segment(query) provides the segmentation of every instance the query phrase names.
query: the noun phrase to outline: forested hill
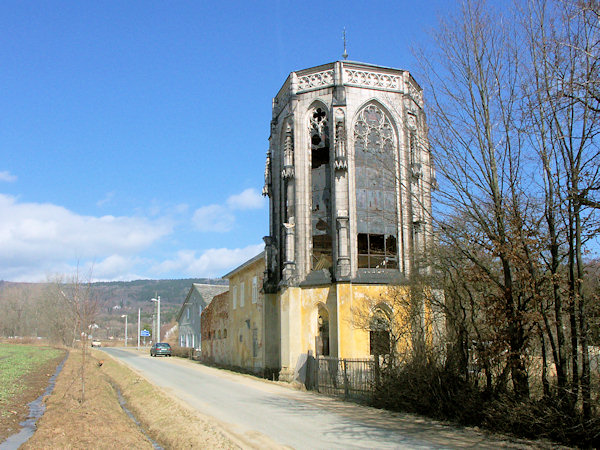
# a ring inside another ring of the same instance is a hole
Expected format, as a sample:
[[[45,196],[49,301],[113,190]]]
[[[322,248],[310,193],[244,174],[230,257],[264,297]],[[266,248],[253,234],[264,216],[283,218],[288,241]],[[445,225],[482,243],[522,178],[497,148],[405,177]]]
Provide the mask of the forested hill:
[[[139,280],[124,282],[103,282],[93,283],[93,289],[98,298],[105,300],[109,304],[122,306],[126,305],[130,306],[134,306],[138,303],[144,303],[159,295],[161,298],[161,304],[182,304],[193,283],[212,285],[223,285],[227,286],[227,280],[221,279],[194,278],[190,279],[166,280]]]

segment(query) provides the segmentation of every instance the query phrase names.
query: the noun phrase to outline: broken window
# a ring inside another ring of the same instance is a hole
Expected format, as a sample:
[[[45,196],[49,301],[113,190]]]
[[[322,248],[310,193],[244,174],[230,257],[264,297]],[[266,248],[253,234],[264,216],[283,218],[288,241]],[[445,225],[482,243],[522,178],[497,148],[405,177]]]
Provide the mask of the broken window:
[[[358,268],[377,268],[398,269],[397,234],[398,230],[396,176],[396,141],[394,129],[388,116],[375,104],[368,104],[358,115],[354,130],[357,219]]]
[[[363,233],[359,233],[357,237],[358,245],[358,268],[377,268],[398,269],[397,254],[397,245],[395,235],[371,234]]]
[[[331,203],[330,147],[329,138],[329,132],[327,114],[323,108],[316,107],[310,115],[311,168],[312,203],[311,208],[312,258],[311,267],[316,270],[331,267],[332,261]]]

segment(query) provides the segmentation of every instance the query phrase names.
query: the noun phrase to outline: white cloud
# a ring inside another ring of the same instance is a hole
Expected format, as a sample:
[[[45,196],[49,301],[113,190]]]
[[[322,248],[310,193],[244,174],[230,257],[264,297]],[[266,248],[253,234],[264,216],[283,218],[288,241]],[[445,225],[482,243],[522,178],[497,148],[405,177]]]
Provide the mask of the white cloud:
[[[159,239],[172,232],[172,225],[166,221],[152,221],[138,217],[118,217],[110,216],[96,217],[79,215],[63,207],[51,204],[29,203],[20,203],[13,197],[0,193],[0,279],[12,280],[25,278],[31,281],[40,279],[40,273],[62,273],[71,260],[101,260],[108,267],[111,255],[131,256],[155,243]],[[118,261],[113,258],[112,265]]]
[[[266,203],[264,197],[256,190],[252,188],[249,188],[238,194],[230,196],[227,200],[227,205],[232,209],[246,210],[247,209],[259,209],[263,207]]]
[[[240,193],[230,196],[226,201],[225,205],[213,204],[201,207],[194,212],[192,220],[197,230],[204,232],[227,232],[232,230],[236,221],[234,211],[239,210],[244,210],[259,209],[264,207],[266,202],[258,191],[252,188],[249,188]]]
[[[235,221],[235,217],[228,208],[220,205],[213,204],[199,208],[195,212],[192,219],[194,224],[199,231],[208,232],[226,232],[231,230]]]
[[[8,171],[0,171],[0,181],[9,182],[15,182],[17,179],[17,177],[13,175]]]
[[[190,250],[183,250],[179,251],[174,259],[168,260],[161,263],[152,268],[152,273],[161,274],[172,272],[180,273],[192,277],[219,277],[261,252],[264,248],[264,244],[257,244],[235,249],[222,248],[208,249],[197,257],[196,251]]]

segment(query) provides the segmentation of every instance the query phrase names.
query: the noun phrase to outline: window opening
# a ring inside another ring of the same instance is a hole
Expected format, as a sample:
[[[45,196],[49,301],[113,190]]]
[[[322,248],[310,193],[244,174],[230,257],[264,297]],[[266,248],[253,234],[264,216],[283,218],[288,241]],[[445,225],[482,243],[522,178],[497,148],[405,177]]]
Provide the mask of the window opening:
[[[321,108],[316,108],[310,116],[311,171],[312,203],[311,207],[312,253],[311,267],[315,270],[332,267],[332,259],[331,204],[330,144],[329,139],[329,131],[327,113]]]
[[[359,233],[357,237],[358,247],[358,268],[377,268],[398,269],[397,254],[397,248],[396,237],[391,235]]]
[[[253,304],[257,303],[258,295],[258,277],[256,276],[254,276],[252,280],[252,302]]]
[[[398,222],[397,215],[396,169],[396,144],[395,134],[391,121],[377,105],[369,104],[359,113],[354,128],[357,218],[357,242],[358,268],[398,269],[397,243]]]
[[[236,309],[237,305],[237,286],[233,286],[232,294],[233,300],[233,305],[232,309]]]
[[[371,322],[370,337],[370,355],[389,355],[391,346],[389,317],[381,310],[379,309],[374,312]]]
[[[239,302],[240,307],[243,307],[244,305],[245,300],[244,287],[244,282],[241,282],[239,288],[240,295]]]

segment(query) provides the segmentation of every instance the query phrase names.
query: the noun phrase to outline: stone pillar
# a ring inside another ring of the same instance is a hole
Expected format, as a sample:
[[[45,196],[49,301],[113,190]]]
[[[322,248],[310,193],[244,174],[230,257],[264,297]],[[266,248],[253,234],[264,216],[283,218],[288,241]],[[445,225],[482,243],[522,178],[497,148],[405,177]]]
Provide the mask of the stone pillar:
[[[294,217],[290,217],[288,222],[283,224],[285,231],[285,258],[283,272],[283,278],[285,281],[289,281],[292,279],[295,272],[295,228]]]
[[[347,211],[339,211],[336,222],[337,232],[338,251],[336,269],[336,279],[346,279],[350,277],[350,266],[349,243],[349,219]]]
[[[349,198],[347,150],[346,145],[347,140],[344,108],[339,107],[335,109],[334,121],[335,125],[334,146],[335,158],[334,162],[335,176],[334,186],[335,204],[335,219],[337,232],[336,249],[336,281],[347,279],[351,276],[349,244]]]
[[[285,186],[285,222],[283,222],[285,243],[283,243],[285,251],[282,278],[285,283],[289,283],[295,273],[295,191],[294,150],[293,129],[292,125],[289,121],[285,126],[284,151],[282,175],[282,181]]]

